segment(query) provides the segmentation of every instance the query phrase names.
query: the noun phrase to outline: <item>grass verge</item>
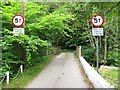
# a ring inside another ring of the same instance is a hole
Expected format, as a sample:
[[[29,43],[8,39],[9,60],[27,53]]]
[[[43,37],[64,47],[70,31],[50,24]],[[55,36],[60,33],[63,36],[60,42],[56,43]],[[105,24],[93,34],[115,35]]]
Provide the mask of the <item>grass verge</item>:
[[[102,70],[99,70],[100,75],[108,82],[116,88],[118,89],[118,85],[119,87],[118,80],[118,70],[104,69],[100,69]],[[120,90],[120,87],[119,89]]]
[[[23,88],[31,81],[40,73],[40,70],[41,72],[44,68],[55,56],[47,56],[43,58],[42,57],[42,62],[37,64],[33,67],[29,68],[23,71],[25,72],[21,74],[16,78],[17,79],[11,80],[9,85],[7,85],[4,83],[3,82],[2,88]]]
[[[74,51],[74,58],[77,59],[78,59],[77,52],[78,51]]]

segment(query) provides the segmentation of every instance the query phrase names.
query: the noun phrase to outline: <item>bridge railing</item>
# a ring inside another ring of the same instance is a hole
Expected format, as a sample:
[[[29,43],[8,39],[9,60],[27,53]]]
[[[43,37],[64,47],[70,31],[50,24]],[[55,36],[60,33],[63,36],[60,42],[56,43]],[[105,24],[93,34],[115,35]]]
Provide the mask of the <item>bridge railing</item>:
[[[98,72],[94,70],[90,65],[81,55],[81,46],[77,47],[78,52],[77,50],[78,54],[78,56],[84,70],[86,75],[87,75],[88,79],[90,80],[94,87],[95,88],[104,88],[104,90],[109,90],[110,89],[114,90],[114,86],[110,85],[104,78],[99,75],[101,74],[96,73]]]

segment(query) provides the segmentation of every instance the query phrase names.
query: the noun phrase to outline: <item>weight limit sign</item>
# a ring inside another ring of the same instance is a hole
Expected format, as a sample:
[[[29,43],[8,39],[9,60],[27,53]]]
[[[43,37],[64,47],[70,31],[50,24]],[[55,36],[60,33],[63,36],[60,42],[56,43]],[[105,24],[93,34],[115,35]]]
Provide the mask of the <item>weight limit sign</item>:
[[[102,26],[103,22],[104,24],[104,19],[101,15],[97,14],[93,16],[92,17],[90,20],[93,26],[98,27]]]
[[[12,20],[13,25],[17,27],[19,27],[23,25],[24,21],[24,17],[21,15],[18,14],[14,16]]]

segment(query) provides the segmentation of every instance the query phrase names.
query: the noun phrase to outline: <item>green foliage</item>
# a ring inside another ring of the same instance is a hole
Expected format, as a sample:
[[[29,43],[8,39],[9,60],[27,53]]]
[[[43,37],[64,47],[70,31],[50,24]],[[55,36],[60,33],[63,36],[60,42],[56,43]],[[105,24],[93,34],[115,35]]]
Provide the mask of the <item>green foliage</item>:
[[[118,4],[117,2],[107,3],[98,3],[92,2],[90,3],[72,2],[59,3],[55,2],[49,3],[29,2],[25,2],[25,35],[21,34],[17,37],[14,36],[13,33],[12,17],[16,14],[21,14],[22,12],[21,8],[23,3],[19,2],[1,2],[0,12],[2,15],[2,33],[2,38],[0,45],[3,49],[3,64],[2,62],[3,67],[2,68],[3,72],[5,72],[10,69],[13,73],[14,69],[12,68],[18,68],[20,64],[24,64],[26,63],[27,68],[28,68],[35,65],[37,63],[41,63],[40,58],[47,55],[52,55],[60,52],[60,48],[74,48],[77,46],[82,45],[83,50],[82,51],[83,55],[86,59],[91,65],[95,65],[96,60],[95,58],[95,54],[96,38],[91,35],[91,30],[93,26],[91,24],[89,20],[94,14],[98,14],[102,15],[105,19],[105,23],[103,25],[104,31],[106,36],[101,37],[101,40],[99,37],[100,50],[99,48],[100,58],[100,64],[104,64],[104,51],[105,39],[107,36],[107,64],[109,65],[113,65],[118,66],[118,50],[113,49],[119,46],[118,37],[118,29],[115,27],[118,27],[118,12],[116,12],[118,9]],[[25,50],[26,52],[26,62],[23,62],[23,55]]]
[[[96,66],[96,60],[95,53],[95,49],[93,47],[89,46],[86,46],[82,47],[82,56],[84,56],[84,57],[87,61],[87,63],[88,61],[91,66]]]
[[[16,14],[21,14],[21,7],[22,3],[12,2],[2,2],[2,8],[3,12],[2,19],[3,30],[2,35],[3,39],[1,45],[3,48],[3,60],[2,65],[3,65],[2,69],[3,73],[9,70],[13,75],[16,70],[13,68],[18,68],[20,64],[25,64],[26,62],[26,67],[28,68],[32,66],[36,65],[36,63],[40,63],[41,62],[40,59],[41,58],[46,55],[50,55],[55,54],[60,52],[60,48],[52,45],[58,45],[58,42],[62,37],[67,35],[66,31],[64,30],[70,30],[68,24],[69,20],[74,20],[72,15],[67,15],[62,12],[63,10],[65,13],[64,8],[60,9],[58,4],[53,4],[57,6],[56,7],[52,7],[49,3],[44,4],[28,2],[25,3],[25,18],[26,24],[25,33],[27,34],[23,35],[22,33],[18,36],[14,36],[12,30],[13,26],[11,22],[12,21],[12,17]],[[26,61],[27,62],[23,61],[23,52],[26,51]]]
[[[115,51],[114,48],[117,48],[118,50],[118,47],[120,44],[118,41],[119,40],[118,36],[118,32],[119,34],[117,27],[118,29],[118,4],[120,3],[114,2],[103,2],[101,5],[101,2],[96,3],[96,2],[85,3],[77,2],[72,3],[68,2],[70,3],[66,3],[65,7],[66,7],[70,14],[71,13],[77,18],[73,21],[71,29],[73,29],[74,32],[73,32],[69,34],[70,36],[66,38],[65,39],[63,43],[63,44],[67,45],[64,47],[72,47],[81,45],[83,47],[83,51],[82,52],[84,56],[90,63],[90,64],[95,65],[93,64],[95,63],[90,61],[95,61],[95,57],[96,55],[93,55],[95,53],[94,47],[95,49],[96,45],[96,38],[92,36],[91,31],[93,26],[91,25],[90,20],[90,19],[93,15],[98,14],[102,15],[104,17],[105,21],[102,27],[104,28],[104,36],[100,38],[99,39],[99,53],[100,59],[99,57],[100,63],[100,64],[104,64],[105,61],[104,60],[105,54],[104,56],[105,50],[105,43],[107,43],[107,57],[106,55],[107,61],[106,65],[113,65],[118,66],[118,54],[117,56],[118,51]],[[84,46],[89,47],[89,46],[93,48],[93,50],[91,49],[90,51],[89,48],[86,52],[86,48],[84,51]],[[107,39],[105,42],[105,38],[107,37]],[[94,52],[93,53],[90,53],[90,52]],[[110,48],[113,47],[112,49]]]
[[[119,56],[118,51],[114,51],[114,54],[111,50],[108,54],[108,60],[107,60],[109,65],[118,66],[119,66],[119,62],[118,58]]]
[[[47,40],[54,44],[55,45],[59,44],[56,42],[58,41],[63,37],[67,35],[68,35],[66,31],[64,30],[69,30],[70,32],[70,29],[67,23],[69,22],[69,19],[73,19],[72,16],[73,15],[67,15],[59,13],[61,14],[59,14],[55,12],[55,13],[50,14],[43,17],[38,18],[37,22],[38,21],[37,25],[36,23],[29,24],[28,26],[30,31],[33,31],[31,30],[35,29],[34,33],[37,34],[37,35],[45,40]]]
[[[118,72],[120,71],[116,70],[112,70],[106,69],[103,69],[99,70],[99,71],[103,78],[104,78],[111,84],[115,86],[115,88],[117,88],[119,90],[120,88],[118,88],[119,84],[118,77]]]

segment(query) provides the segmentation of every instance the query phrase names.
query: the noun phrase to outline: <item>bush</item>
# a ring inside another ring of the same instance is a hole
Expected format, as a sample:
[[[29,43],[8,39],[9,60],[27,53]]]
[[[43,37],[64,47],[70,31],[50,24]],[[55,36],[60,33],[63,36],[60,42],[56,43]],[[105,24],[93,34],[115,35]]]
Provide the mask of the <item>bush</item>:
[[[119,59],[118,61],[119,57],[118,59],[119,56],[117,51],[112,52],[114,51],[109,51],[108,54],[108,58],[107,59],[108,65],[118,66],[117,67],[119,66]]]
[[[90,65],[95,66],[96,65],[95,62],[96,62],[95,55],[95,49],[89,46],[82,46],[82,56],[84,56],[84,57],[88,62]]]

